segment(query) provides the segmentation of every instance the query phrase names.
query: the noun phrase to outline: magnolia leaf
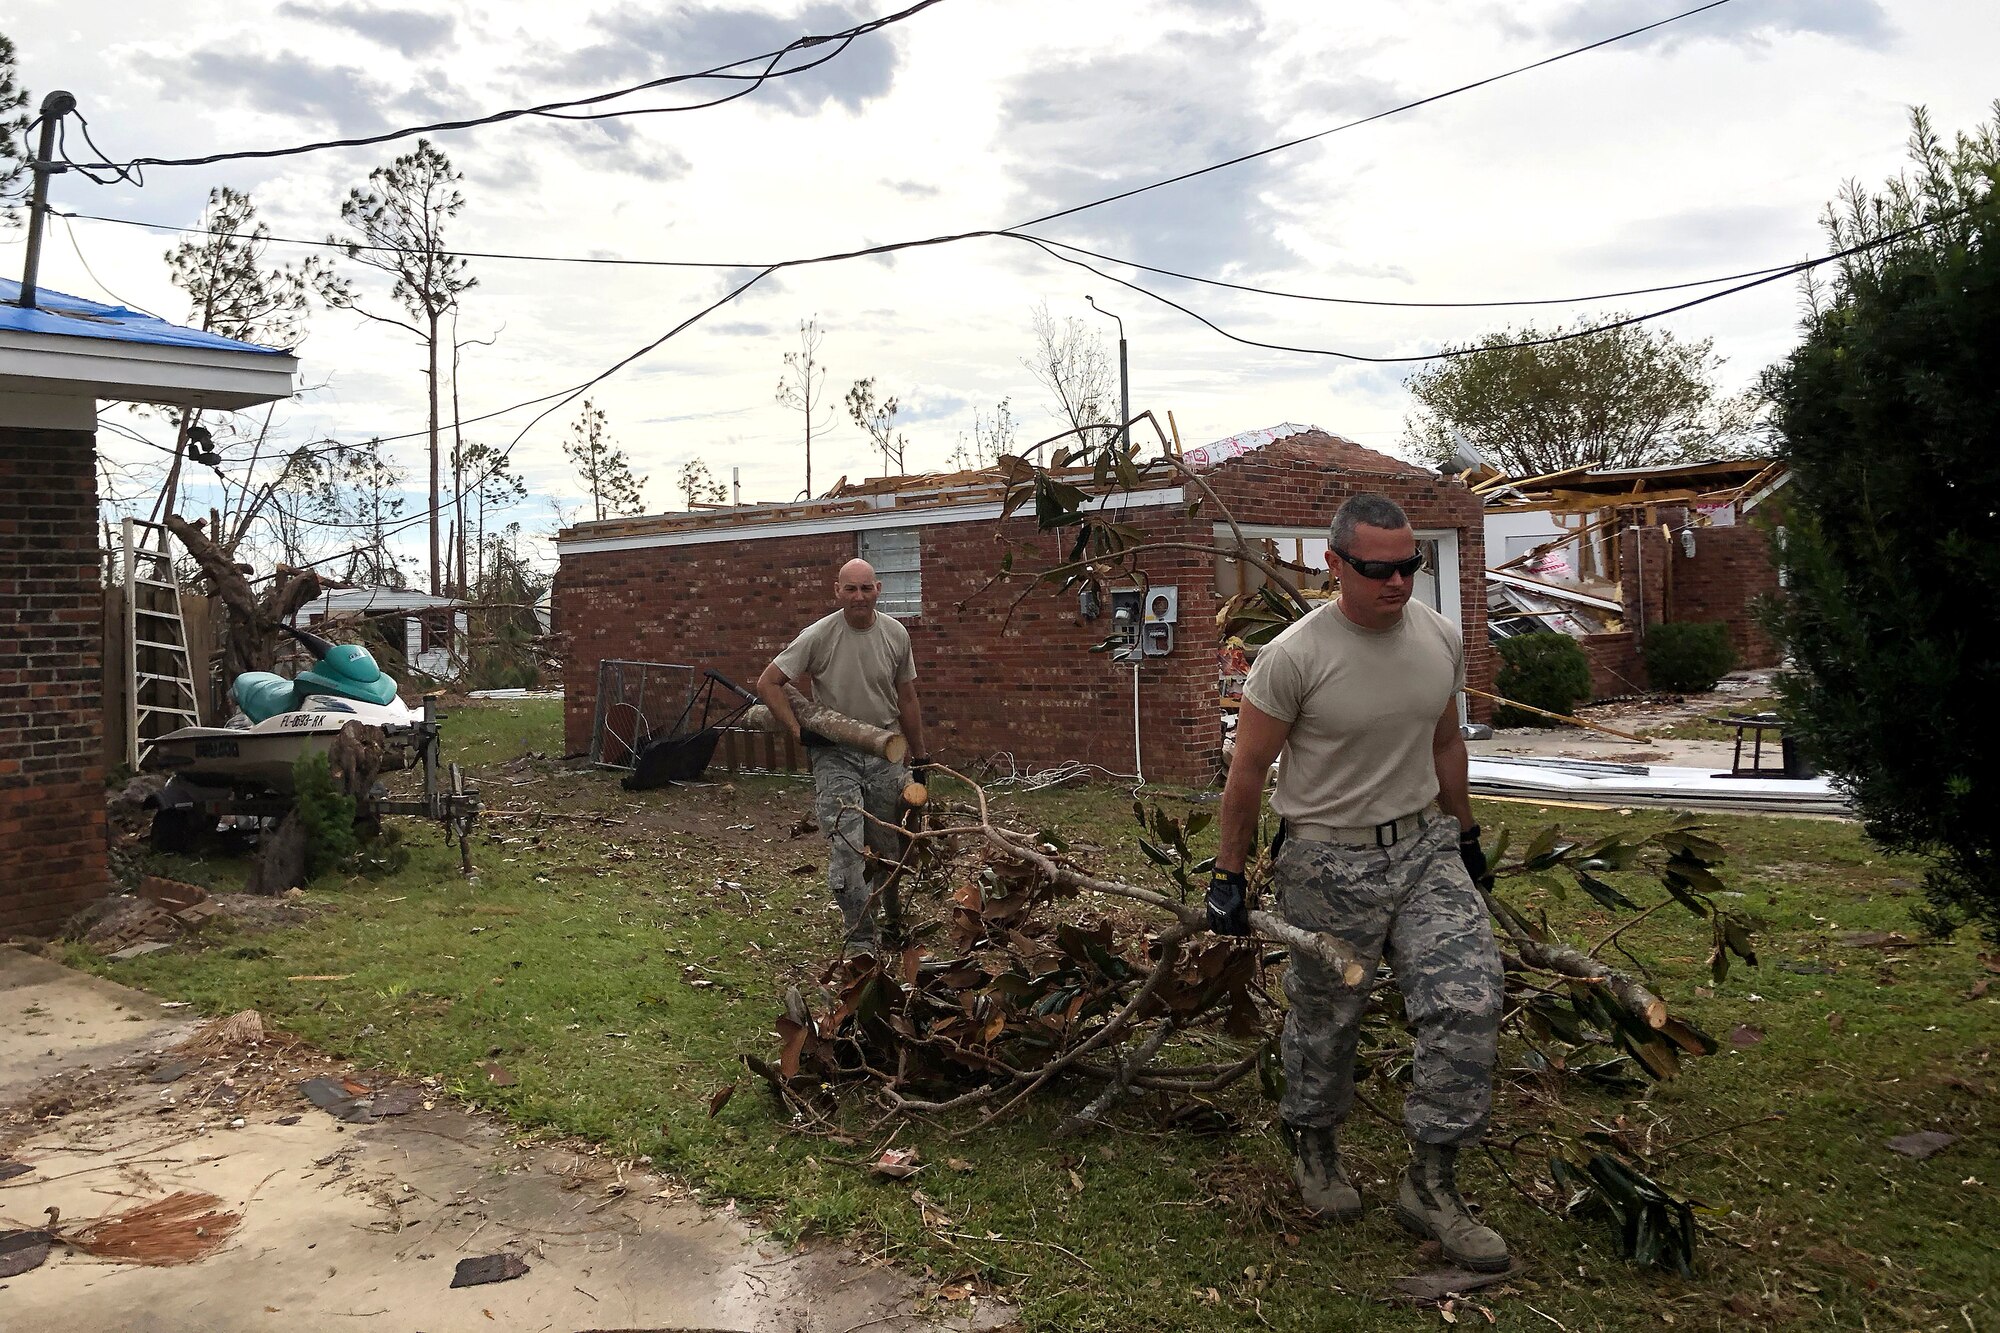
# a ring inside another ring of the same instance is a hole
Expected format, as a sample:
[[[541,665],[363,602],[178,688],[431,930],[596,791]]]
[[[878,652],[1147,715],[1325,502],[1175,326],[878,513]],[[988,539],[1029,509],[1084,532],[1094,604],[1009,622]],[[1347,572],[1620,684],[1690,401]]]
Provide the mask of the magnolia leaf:
[[[1570,865],[1569,869],[1582,889],[1603,906],[1637,910],[1637,905],[1611,885],[1575,865]]]
[[[1688,882],[1677,867],[1671,864],[1661,870],[1660,879],[1671,895],[1698,916],[1706,917],[1710,915],[1709,907],[1690,891]]]

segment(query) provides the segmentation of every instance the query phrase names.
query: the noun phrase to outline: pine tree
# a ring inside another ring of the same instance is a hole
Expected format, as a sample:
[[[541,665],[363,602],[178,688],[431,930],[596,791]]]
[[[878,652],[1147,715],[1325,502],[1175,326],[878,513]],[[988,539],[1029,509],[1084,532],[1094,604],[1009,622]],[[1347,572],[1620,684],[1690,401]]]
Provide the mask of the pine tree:
[[[582,412],[563,443],[563,451],[577,469],[578,476],[590,498],[592,519],[596,520],[637,514],[644,508],[641,494],[646,478],[634,476],[628,457],[615,443],[608,432],[605,413],[586,398]]]

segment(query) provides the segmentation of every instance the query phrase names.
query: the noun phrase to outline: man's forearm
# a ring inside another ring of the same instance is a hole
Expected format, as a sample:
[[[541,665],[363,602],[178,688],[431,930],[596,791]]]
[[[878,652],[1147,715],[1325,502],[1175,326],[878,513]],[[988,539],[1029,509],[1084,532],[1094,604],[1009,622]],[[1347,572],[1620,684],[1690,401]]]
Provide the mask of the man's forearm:
[[[901,699],[899,707],[899,720],[902,732],[910,747],[910,758],[915,759],[928,758],[928,749],[926,748],[920,702],[912,695]]]
[[[800,736],[801,728],[786,690],[788,679],[773,668],[768,668],[755,683],[755,692],[774,717],[779,722],[795,737]]]
[[[1469,779],[1469,753],[1462,737],[1455,733],[1446,745],[1434,747],[1434,760],[1440,792],[1439,804],[1445,813],[1456,819],[1463,830],[1476,824],[1470,804]]]
[[[1215,864],[1218,869],[1239,873],[1244,870],[1248,851],[1261,810],[1263,790],[1262,771],[1252,778],[1240,765],[1233,765],[1221,801],[1217,849]]]

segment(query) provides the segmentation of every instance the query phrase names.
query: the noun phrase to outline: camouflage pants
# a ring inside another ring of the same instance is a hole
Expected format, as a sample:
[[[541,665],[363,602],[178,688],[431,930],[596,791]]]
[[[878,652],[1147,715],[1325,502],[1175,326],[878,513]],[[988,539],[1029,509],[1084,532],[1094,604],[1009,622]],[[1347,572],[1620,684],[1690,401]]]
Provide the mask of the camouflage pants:
[[[812,749],[816,820],[830,843],[828,889],[844,916],[846,946],[850,952],[876,947],[878,905],[869,901],[891,865],[902,857],[904,838],[894,829],[864,818],[861,810],[892,826],[901,816],[901,794],[911,775],[903,765],[841,747],[825,746]],[[871,868],[864,851],[872,849],[877,859]]]
[[[1478,1138],[1488,1122],[1503,996],[1501,967],[1488,912],[1458,857],[1456,821],[1432,812],[1419,834],[1388,849],[1344,846],[1287,837],[1274,868],[1282,916],[1294,925],[1335,935],[1351,946],[1367,968],[1367,980],[1349,991],[1327,967],[1295,952],[1284,981],[1290,1008],[1281,1038],[1286,1087],[1280,1111],[1285,1122],[1312,1127],[1338,1126],[1352,1109],[1358,1028],[1380,961],[1390,962],[1415,1039],[1412,1082],[1403,1107],[1406,1132],[1414,1142],[1456,1144]]]

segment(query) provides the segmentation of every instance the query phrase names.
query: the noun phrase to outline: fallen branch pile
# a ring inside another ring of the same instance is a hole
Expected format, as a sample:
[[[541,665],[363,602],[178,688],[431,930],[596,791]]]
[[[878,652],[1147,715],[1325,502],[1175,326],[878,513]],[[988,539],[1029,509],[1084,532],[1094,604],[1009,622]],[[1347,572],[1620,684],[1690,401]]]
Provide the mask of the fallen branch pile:
[[[1096,875],[1078,865],[1058,831],[1028,832],[997,821],[978,787],[973,818],[917,834],[936,916],[910,934],[917,942],[894,956],[845,958],[826,967],[817,997],[790,992],[778,1024],[778,1060],[747,1059],[802,1120],[823,1121],[831,1108],[825,1089],[860,1087],[890,1116],[980,1110],[979,1125],[1009,1114],[1038,1092],[1098,1087],[1093,1101],[1072,1116],[1073,1128],[1097,1119],[1127,1091],[1183,1114],[1253,1072],[1274,1096],[1279,1077],[1274,1056],[1283,1012],[1274,1000],[1275,970],[1294,949],[1311,949],[1359,985],[1365,970],[1339,940],[1295,928],[1267,911],[1252,912],[1252,940],[1208,934],[1194,884],[1208,870],[1187,845],[1206,823],[1205,813],[1179,824],[1158,807],[1139,806],[1143,845],[1171,883],[1164,891]],[[1566,943],[1503,896],[1497,885],[1565,892],[1564,878],[1613,910],[1641,910],[1605,876],[1648,872],[1669,894],[1628,926],[1677,901],[1710,923],[1718,977],[1733,954],[1754,962],[1744,921],[1714,904],[1716,848],[1684,817],[1642,837],[1611,837],[1583,846],[1547,829],[1518,859],[1507,863],[1505,832],[1493,849],[1498,876],[1488,895],[1508,972],[1510,1025],[1557,1069],[1575,1067],[1598,1081],[1672,1077],[1682,1056],[1712,1053],[1716,1045],[1634,977],[1602,960],[1623,929],[1587,949]],[[978,849],[971,860],[937,856],[935,844],[948,840]],[[1390,1053],[1404,1044],[1400,1032],[1377,1044]],[[1157,929],[1139,924],[1148,912],[1158,914]],[[1257,879],[1268,877],[1268,859],[1259,857]]]

